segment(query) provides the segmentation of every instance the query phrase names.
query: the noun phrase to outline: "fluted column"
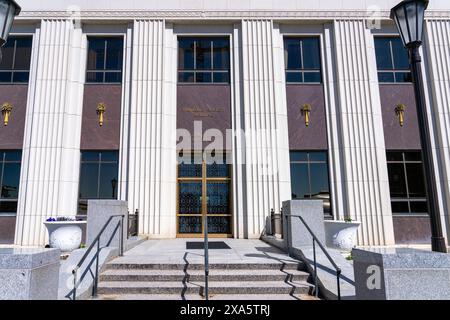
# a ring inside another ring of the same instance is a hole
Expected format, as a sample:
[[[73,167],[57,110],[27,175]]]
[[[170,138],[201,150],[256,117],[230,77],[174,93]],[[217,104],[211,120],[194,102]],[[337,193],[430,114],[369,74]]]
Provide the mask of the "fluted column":
[[[270,213],[271,207],[278,211],[282,204],[282,200],[290,200],[290,183],[287,113],[284,83],[282,72],[283,68],[282,38],[278,29],[271,20],[242,20],[242,71],[243,119],[245,134],[245,184],[246,204],[244,208],[249,238],[259,237],[265,228],[266,218]]]
[[[139,232],[155,238],[163,237],[175,237],[176,233],[176,63],[176,38],[173,33],[173,28],[162,20],[135,20],[133,28],[131,84],[129,114],[128,146],[123,152],[127,154],[127,166],[128,200],[130,212],[139,209],[140,215]]]
[[[86,56],[86,42],[80,29],[75,29],[73,24],[67,20],[42,20],[34,35],[32,59],[25,128],[16,230],[15,243],[21,245],[42,245],[46,243],[47,233],[43,224],[47,217],[75,215],[77,211],[82,103]]]
[[[337,110],[337,116],[339,127],[342,174],[342,188],[346,212],[351,218],[362,222],[358,232],[358,245],[385,245],[394,243],[392,216],[391,210],[382,118],[376,67],[376,63],[373,37],[368,29],[366,29],[364,20],[335,20],[334,25],[334,45],[336,54]]]
[[[444,236],[447,238],[447,243],[450,243],[450,20],[426,20],[425,25],[424,63],[428,71],[424,73],[424,81],[430,85],[425,88],[430,88],[430,99],[428,109],[430,128],[432,128],[432,140],[435,165],[438,184],[439,203]]]

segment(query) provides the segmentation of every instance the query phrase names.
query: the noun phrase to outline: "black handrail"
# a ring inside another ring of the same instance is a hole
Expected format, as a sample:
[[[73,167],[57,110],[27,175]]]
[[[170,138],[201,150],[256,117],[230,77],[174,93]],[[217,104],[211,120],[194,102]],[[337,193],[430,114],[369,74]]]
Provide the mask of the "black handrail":
[[[298,217],[313,238],[313,249],[314,271],[314,276],[315,296],[318,297],[318,287],[317,270],[316,249],[315,244],[317,243],[322,250],[325,255],[335,269],[336,270],[337,286],[338,300],[341,300],[340,279],[341,274],[341,270],[334,261],[326,249],[310,228],[304,219],[299,215],[290,215],[286,214],[286,219],[289,215],[291,217]],[[288,241],[288,239],[285,240]]]
[[[77,287],[83,279],[82,276],[78,282],[77,278],[77,274],[82,265],[93,248],[97,243],[97,250],[95,255],[96,261],[96,268],[95,272],[93,288],[92,293],[92,297],[97,295],[98,282],[99,264],[100,242],[100,238],[103,233],[111,222],[113,218],[122,217],[117,225],[117,228],[120,228],[119,243],[119,256],[123,256],[123,242],[124,244],[123,233],[124,221],[125,215],[113,215],[109,217],[109,218],[91,244],[79,262],[76,266],[72,271],[74,277],[73,282],[73,292],[72,296],[74,301],[76,300],[76,293]]]
[[[205,277],[205,300],[209,300],[209,293],[208,295],[209,287],[208,281],[209,273],[209,257],[208,236],[208,228],[207,215],[205,215],[204,218],[204,247]]]

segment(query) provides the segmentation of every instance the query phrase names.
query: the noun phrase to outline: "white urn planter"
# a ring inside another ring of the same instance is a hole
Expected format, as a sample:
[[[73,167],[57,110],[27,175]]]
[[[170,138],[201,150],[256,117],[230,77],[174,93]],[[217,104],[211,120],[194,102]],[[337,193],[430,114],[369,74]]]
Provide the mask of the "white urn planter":
[[[64,252],[72,251],[79,248],[81,244],[82,236],[82,226],[86,224],[86,221],[46,221],[44,223],[48,231],[49,235],[49,243],[51,248],[57,248]]]
[[[325,227],[326,243],[328,247],[340,250],[349,251],[356,246],[357,238],[357,231],[361,223],[356,221],[349,222],[341,221],[336,221],[330,220],[328,221],[324,221]]]

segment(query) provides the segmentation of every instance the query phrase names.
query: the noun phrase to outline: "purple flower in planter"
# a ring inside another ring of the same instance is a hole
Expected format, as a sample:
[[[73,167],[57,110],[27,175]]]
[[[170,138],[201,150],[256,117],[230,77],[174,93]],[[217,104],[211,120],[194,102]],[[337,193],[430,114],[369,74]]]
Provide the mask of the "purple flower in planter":
[[[52,222],[56,221],[56,219],[51,217],[46,220],[48,222]]]

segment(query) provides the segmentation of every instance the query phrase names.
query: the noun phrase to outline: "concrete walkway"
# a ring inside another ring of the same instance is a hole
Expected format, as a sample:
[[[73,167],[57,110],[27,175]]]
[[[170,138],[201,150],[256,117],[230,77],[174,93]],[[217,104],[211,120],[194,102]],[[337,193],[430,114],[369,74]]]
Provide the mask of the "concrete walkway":
[[[203,264],[204,260],[204,249],[190,250],[186,249],[186,242],[191,241],[202,242],[202,239],[170,239],[168,240],[148,240],[125,253],[123,257],[120,257],[114,260],[115,263],[152,263],[183,264],[187,261],[192,264]],[[231,249],[209,249],[210,264],[219,264],[228,263],[232,264],[265,263],[297,263],[298,261],[291,258],[286,254],[280,250],[260,240],[234,239],[210,239],[210,242],[224,241]]]

